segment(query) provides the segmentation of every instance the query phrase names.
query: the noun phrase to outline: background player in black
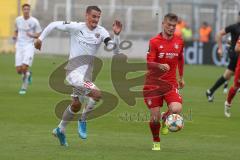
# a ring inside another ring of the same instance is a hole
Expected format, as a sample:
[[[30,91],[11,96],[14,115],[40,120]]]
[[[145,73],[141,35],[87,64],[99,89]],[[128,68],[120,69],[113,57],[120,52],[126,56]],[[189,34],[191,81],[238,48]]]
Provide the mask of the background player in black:
[[[219,57],[222,57],[223,54],[222,41],[223,36],[229,33],[231,34],[231,42],[229,50],[228,48],[229,59],[230,59],[228,67],[225,71],[223,75],[219,78],[211,88],[206,91],[206,95],[208,99],[209,102],[212,102],[214,98],[213,94],[219,87],[231,78],[234,74],[235,69],[237,62],[238,55],[235,53],[234,49],[239,36],[240,36],[240,11],[239,14],[239,19],[237,23],[226,27],[218,32],[216,38],[218,45],[218,53]]]
[[[228,55],[231,44],[231,35],[229,35],[225,42],[226,46],[226,49],[223,51],[227,53],[227,57],[225,58],[230,59],[229,57],[229,53]],[[223,92],[225,94],[229,93],[228,92],[228,85],[229,81],[225,81],[224,83]]]

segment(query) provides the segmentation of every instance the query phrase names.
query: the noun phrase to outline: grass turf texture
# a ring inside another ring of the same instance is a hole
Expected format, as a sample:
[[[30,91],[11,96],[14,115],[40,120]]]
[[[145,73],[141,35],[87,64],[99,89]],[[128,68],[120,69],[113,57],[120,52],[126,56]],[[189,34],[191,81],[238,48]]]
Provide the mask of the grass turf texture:
[[[48,84],[48,78],[53,71],[68,58],[61,56],[56,56],[36,55],[32,69],[33,73],[33,83],[30,87],[26,95],[22,96],[18,95],[21,77],[15,72],[13,55],[0,55],[0,152],[0,159],[9,160],[21,159],[28,160],[48,160],[79,159],[121,160],[125,159],[129,160],[134,159],[143,160],[147,159],[188,160],[186,159],[199,160],[224,160],[228,159],[235,160],[239,160],[240,154],[239,150],[240,146],[240,140],[239,136],[240,128],[240,118],[239,95],[236,96],[232,108],[232,116],[229,120],[223,116],[223,107],[225,96],[222,92],[222,88],[216,92],[214,103],[208,103],[204,93],[223,72],[225,68],[212,66],[194,66],[186,65],[185,70],[185,75],[186,87],[181,92],[184,98],[184,112],[189,118],[189,109],[192,113],[192,120],[187,119],[185,123],[185,128],[180,132],[176,133],[172,133],[166,136],[161,136],[161,152],[151,151],[152,144],[150,131],[147,122],[141,122],[136,115],[140,115],[143,120],[148,116],[148,111],[142,99],[138,99],[135,107],[130,107],[121,100],[116,109],[110,113],[89,122],[88,125],[88,139],[84,141],[78,138],[76,122],[71,123],[67,129],[67,138],[70,146],[67,148],[60,147],[56,138],[52,137],[51,133],[52,129],[56,127],[59,121],[55,115],[54,110],[55,105],[63,99],[70,99],[69,95],[60,94],[52,90]],[[97,79],[96,84],[102,89],[117,95],[110,81],[110,60],[104,60],[104,65]],[[166,109],[165,106],[162,111]]]

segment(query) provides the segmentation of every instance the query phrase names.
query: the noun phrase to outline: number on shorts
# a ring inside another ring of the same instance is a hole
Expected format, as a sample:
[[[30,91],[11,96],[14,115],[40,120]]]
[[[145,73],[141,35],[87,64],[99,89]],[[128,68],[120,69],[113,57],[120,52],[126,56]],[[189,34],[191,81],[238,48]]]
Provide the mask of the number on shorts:
[[[93,83],[89,81],[85,81],[84,83],[84,87],[90,89],[92,88],[93,84]]]

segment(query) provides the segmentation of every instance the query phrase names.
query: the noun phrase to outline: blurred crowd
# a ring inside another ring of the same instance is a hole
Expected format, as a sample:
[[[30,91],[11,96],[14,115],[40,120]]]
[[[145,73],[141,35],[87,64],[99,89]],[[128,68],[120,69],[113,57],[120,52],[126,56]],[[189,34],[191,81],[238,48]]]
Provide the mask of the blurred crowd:
[[[193,35],[193,32],[189,24],[185,21],[181,19],[180,18],[177,24],[175,34],[181,36],[186,42],[189,41],[199,41],[204,43],[208,43],[211,40],[212,36],[212,28],[207,22],[203,22],[200,27],[198,31],[197,37],[196,39]]]

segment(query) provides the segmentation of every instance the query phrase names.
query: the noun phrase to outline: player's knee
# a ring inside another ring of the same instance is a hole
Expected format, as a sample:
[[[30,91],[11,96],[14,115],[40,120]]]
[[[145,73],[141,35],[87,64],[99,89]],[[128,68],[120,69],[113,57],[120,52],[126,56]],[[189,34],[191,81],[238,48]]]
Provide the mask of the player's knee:
[[[171,111],[172,111],[173,114],[178,114],[182,112],[182,106],[175,106],[177,107],[172,107]]]
[[[96,101],[99,101],[102,97],[101,92],[100,92],[95,96],[94,100]]]
[[[151,116],[151,117],[150,121],[152,122],[156,122],[155,123],[160,121],[160,116],[153,116],[155,115]]]
[[[229,75],[224,76],[225,80],[228,80],[226,81],[230,80],[230,79],[232,75],[228,74]]]
[[[22,68],[20,67],[16,67],[16,71],[18,74],[22,74]]]
[[[81,108],[81,104],[80,101],[73,101],[71,105],[71,110],[76,113],[77,112],[79,112]]]
[[[226,70],[224,74],[223,73],[223,77],[227,80],[230,80],[231,76],[234,75],[234,72],[228,69],[229,70]]]
[[[169,106],[170,108],[171,113],[176,114],[178,114],[182,112],[182,104],[177,102],[173,103]]]
[[[22,72],[25,73],[26,73],[28,69],[28,65],[24,65],[26,64],[22,65]]]

